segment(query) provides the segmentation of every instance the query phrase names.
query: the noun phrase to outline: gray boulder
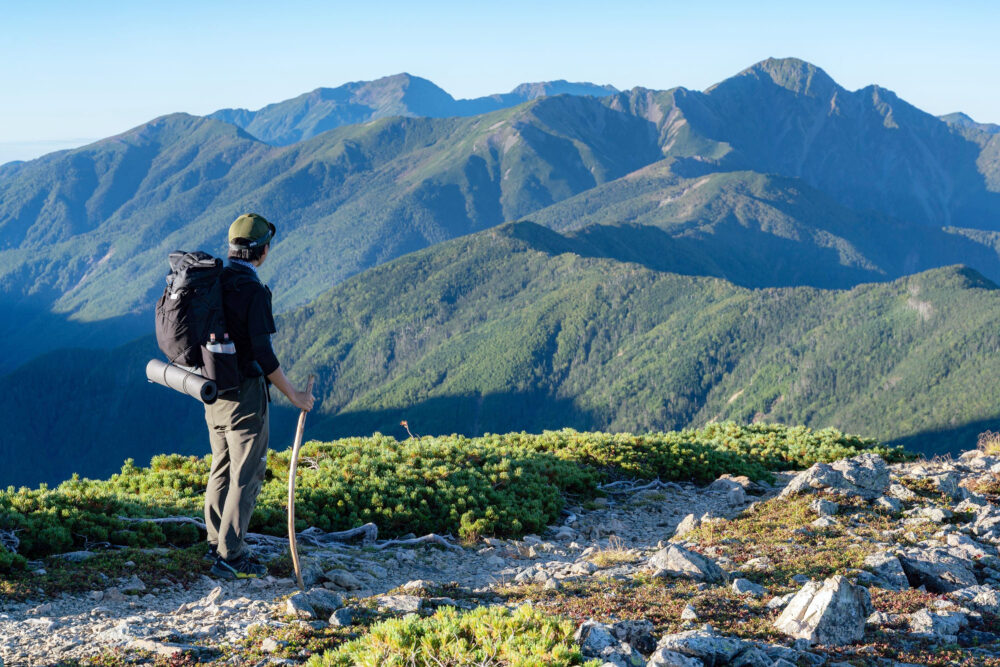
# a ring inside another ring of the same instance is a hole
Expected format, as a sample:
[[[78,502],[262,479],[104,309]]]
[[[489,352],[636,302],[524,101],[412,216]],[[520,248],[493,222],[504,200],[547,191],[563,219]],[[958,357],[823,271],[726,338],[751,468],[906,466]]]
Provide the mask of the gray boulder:
[[[675,545],[670,545],[651,556],[646,565],[654,572],[655,577],[670,576],[688,578],[698,581],[713,582],[721,582],[726,580],[725,574],[714,561],[704,556]]]
[[[932,548],[928,549],[910,548],[898,554],[899,559],[910,585],[915,588],[923,586],[931,593],[947,593],[979,584],[972,569],[973,565],[971,561],[956,557],[943,548]]]
[[[310,588],[320,583],[325,576],[319,563],[313,559],[308,557],[302,557],[300,560],[300,569],[304,585],[308,588]]]
[[[593,620],[589,620],[582,623],[574,635],[575,641],[579,644],[584,655],[591,657],[598,657],[606,648],[617,646],[619,642],[606,625]]]
[[[655,650],[657,641],[653,635],[654,627],[652,622],[644,620],[632,620],[630,621],[620,621],[613,624],[611,628],[612,634],[619,640],[629,644],[642,654],[649,654]]]
[[[875,507],[893,514],[901,512],[903,506],[901,501],[897,498],[886,495],[880,497],[875,500]]]
[[[678,539],[689,533],[700,526],[701,522],[700,518],[693,514],[687,514],[681,521],[675,530],[673,537],[674,539]]]
[[[616,638],[608,626],[592,620],[587,620],[577,630],[574,637],[581,647],[581,651],[585,656],[602,660],[605,665],[611,664],[617,667],[641,667],[646,664],[641,655],[629,644]]]
[[[658,651],[663,650],[696,658],[707,667],[714,667],[718,665],[728,665],[739,654],[749,646],[740,639],[719,635],[712,631],[700,630],[694,630],[663,636],[657,646]]]
[[[705,667],[705,663],[698,659],[664,648],[656,650],[650,657],[646,667]]]
[[[338,627],[344,627],[352,625],[354,620],[354,610],[348,607],[343,607],[333,612],[328,621],[331,626]]]
[[[821,584],[817,582],[809,582],[793,597],[775,623],[778,630],[792,637],[810,642],[831,645],[845,645],[861,640],[864,634],[865,622],[872,611],[871,601],[867,590],[851,583],[845,577],[838,575],[826,580]]]
[[[410,595],[384,595],[377,598],[377,603],[380,610],[403,614],[419,612],[423,608],[424,600],[418,596]]]
[[[887,491],[887,496],[900,501],[908,502],[917,500],[920,497],[913,491],[899,483],[891,483]]]
[[[982,544],[963,534],[949,534],[946,538],[946,542],[950,548],[950,553],[959,557],[963,557],[973,559],[983,559],[991,556],[996,557],[998,554],[995,547]]]
[[[341,595],[322,588],[313,588],[305,594],[308,602],[318,617],[327,617],[343,606],[343,599]]]
[[[738,578],[733,581],[732,590],[736,593],[742,595],[746,594],[755,597],[763,597],[766,593],[766,589],[760,585],[756,584],[745,578]]]
[[[361,589],[364,585],[356,576],[345,570],[341,569],[334,569],[325,573],[324,577],[338,588],[349,591]]]
[[[865,558],[864,564],[877,578],[877,583],[886,590],[902,591],[910,588],[909,582],[898,557],[889,551],[876,554],[872,554]]]
[[[311,604],[307,595],[303,592],[297,592],[286,600],[285,611],[286,615],[301,619],[309,620],[317,618],[317,615]]]
[[[1000,512],[995,511],[995,508],[988,506],[980,509],[971,527],[973,534],[979,538],[992,544],[1000,544]]]
[[[876,454],[867,453],[852,458],[838,461],[832,464],[818,463],[795,477],[782,491],[779,497],[784,497],[797,493],[813,493],[817,491],[826,491],[834,494],[873,500],[884,493],[890,482],[889,470],[884,460]]]
[[[819,498],[810,503],[810,509],[821,517],[828,517],[836,515],[839,510],[839,504],[835,502],[825,499]]]
[[[761,648],[752,647],[738,655],[731,663],[731,667],[772,667],[774,662]]]
[[[978,585],[957,590],[949,594],[950,598],[959,602],[966,606],[971,607],[979,611],[995,615],[1000,615],[1000,592],[995,588],[985,585]]]
[[[923,609],[915,613],[909,615],[908,624],[910,631],[916,634],[953,641],[959,632],[968,626],[968,620],[966,614],[952,611],[931,611],[927,609]]]

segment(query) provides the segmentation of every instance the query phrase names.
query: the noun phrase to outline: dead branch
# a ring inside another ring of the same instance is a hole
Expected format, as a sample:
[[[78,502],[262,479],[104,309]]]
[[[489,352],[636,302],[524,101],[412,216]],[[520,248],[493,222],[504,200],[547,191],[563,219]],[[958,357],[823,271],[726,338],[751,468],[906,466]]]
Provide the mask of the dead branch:
[[[462,547],[451,542],[446,538],[432,533],[422,537],[402,540],[390,540],[374,545],[376,549],[381,550],[393,546],[413,546],[423,544],[436,544],[445,548],[456,551],[463,551]]]
[[[0,544],[9,551],[13,553],[16,553],[20,543],[19,539],[14,530],[2,530],[0,533]]]

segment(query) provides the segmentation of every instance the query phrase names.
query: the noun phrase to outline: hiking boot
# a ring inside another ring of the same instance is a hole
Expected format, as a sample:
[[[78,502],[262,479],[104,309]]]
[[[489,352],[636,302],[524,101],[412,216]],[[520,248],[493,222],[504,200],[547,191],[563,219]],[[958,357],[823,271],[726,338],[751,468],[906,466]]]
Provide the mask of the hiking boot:
[[[248,578],[259,578],[267,575],[267,568],[255,560],[247,553],[244,554],[232,560],[226,560],[218,556],[210,571],[213,576],[224,579],[229,580]]]
[[[219,555],[217,549],[217,545],[210,543],[207,551],[203,557],[203,561],[214,563],[218,559]]]

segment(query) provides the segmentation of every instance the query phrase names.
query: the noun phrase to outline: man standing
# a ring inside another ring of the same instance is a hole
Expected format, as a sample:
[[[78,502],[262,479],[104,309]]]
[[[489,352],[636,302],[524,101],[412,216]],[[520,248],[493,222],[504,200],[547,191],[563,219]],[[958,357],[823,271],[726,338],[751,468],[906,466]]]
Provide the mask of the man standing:
[[[257,277],[257,268],[266,260],[276,227],[258,214],[249,213],[238,217],[229,228],[229,262],[221,277],[226,326],[235,348],[241,381],[238,388],[225,393],[205,409],[212,453],[212,461],[205,501],[205,515],[213,575],[225,579],[261,577],[267,569],[253,558],[245,542],[245,536],[265,474],[269,434],[268,417],[268,383],[273,384],[300,410],[310,411],[314,403],[313,394],[293,389],[271,347],[271,337],[276,331],[272,313],[270,291]]]

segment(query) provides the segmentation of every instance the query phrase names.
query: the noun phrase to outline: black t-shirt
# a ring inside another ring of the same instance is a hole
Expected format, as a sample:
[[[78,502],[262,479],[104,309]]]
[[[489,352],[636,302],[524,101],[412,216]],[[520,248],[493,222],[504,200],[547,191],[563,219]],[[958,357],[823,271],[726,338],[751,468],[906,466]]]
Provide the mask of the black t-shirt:
[[[272,311],[271,292],[258,278],[253,270],[232,262],[223,269],[221,279],[225,317],[229,335],[235,346],[241,373],[245,377],[267,376],[278,368],[279,364],[271,345],[270,336],[276,332]]]

